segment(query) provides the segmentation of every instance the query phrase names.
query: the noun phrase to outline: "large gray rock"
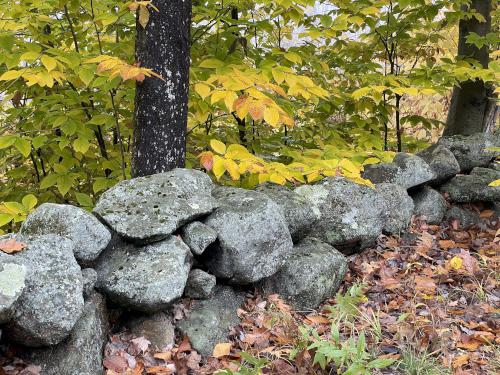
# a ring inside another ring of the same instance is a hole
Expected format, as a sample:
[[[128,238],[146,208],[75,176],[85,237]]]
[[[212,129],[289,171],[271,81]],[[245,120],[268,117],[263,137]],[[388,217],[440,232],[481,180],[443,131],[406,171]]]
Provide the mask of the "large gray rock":
[[[249,284],[274,274],[285,262],[287,257],[293,246],[292,240],[284,218],[278,206],[263,193],[236,188],[222,187],[214,190],[214,195],[221,205],[205,220],[206,224],[214,229],[218,234],[218,241],[203,254],[203,260],[213,274],[237,284]]]
[[[407,189],[424,184],[425,183],[434,179],[435,175],[431,168],[423,159],[418,156],[404,153],[397,153],[392,163],[373,164],[365,166],[365,169],[363,173],[363,178],[367,179],[376,184],[383,183],[395,183],[404,187]]]
[[[107,228],[94,216],[83,209],[69,205],[56,204],[50,203],[45,203],[40,206],[31,214],[28,217],[21,227],[20,234],[31,235],[55,234],[73,241],[74,247],[74,254],[77,260],[83,264],[87,265],[94,261],[111,240],[111,234]]]
[[[26,286],[26,283],[28,275],[28,267],[10,256],[2,256],[0,259],[0,324],[6,323],[12,316],[14,311],[16,301],[18,300]]]
[[[442,221],[448,207],[447,203],[443,196],[438,191],[426,186],[421,188],[412,195],[415,207],[414,208],[414,215],[424,217],[428,224],[440,224]]]
[[[182,334],[188,336],[191,344],[199,353],[205,356],[211,356],[214,348],[217,343],[225,342],[229,341],[227,337],[231,328],[237,325],[240,321],[237,315],[237,310],[244,301],[244,294],[235,292],[230,286],[218,286],[212,298],[206,300],[198,301],[193,306],[189,316],[186,320],[181,321],[176,325]]]
[[[201,216],[208,214],[213,211],[216,206],[216,201],[211,195],[213,184],[211,180],[207,175],[200,171],[184,169],[176,169],[169,172],[123,181],[104,193],[97,203],[94,212],[122,237],[137,243],[146,243],[165,239],[177,229],[183,225]]]
[[[385,200],[376,190],[367,186],[356,184],[344,178],[336,177],[330,177],[314,185],[305,185],[298,187],[295,191],[309,200],[311,206],[320,218],[311,230],[310,236],[315,237],[337,248],[345,253],[355,252],[372,245],[381,233],[387,218],[387,210]]]
[[[414,204],[406,189],[398,184],[388,183],[383,183],[375,186],[377,191],[385,200],[387,208],[387,220],[382,231],[388,234],[399,234],[408,228],[411,218],[413,214]]]
[[[311,207],[308,201],[302,196],[285,186],[269,183],[258,186],[256,190],[265,194],[275,202],[281,210],[284,216],[293,241],[297,242],[306,237],[315,223],[318,217]]]
[[[129,326],[132,334],[136,337],[144,337],[155,347],[160,350],[172,347],[175,343],[175,336],[174,327],[169,317],[163,312],[158,312],[152,315],[136,317],[129,322]]]
[[[213,292],[216,285],[216,276],[211,275],[204,271],[199,269],[194,269],[190,271],[187,283],[184,292],[185,295],[190,298],[201,299],[205,299],[209,297]]]
[[[216,241],[217,237],[217,233],[215,230],[203,223],[198,221],[196,221],[188,224],[181,228],[181,235],[183,240],[190,248],[193,253],[197,255],[201,255],[206,249],[209,245]]]
[[[23,292],[17,301],[11,321],[6,327],[6,333],[11,339],[27,346],[41,346],[57,344],[68,336],[82,312],[84,303],[83,296],[83,284],[81,270],[73,254],[73,245],[71,241],[55,235],[43,235],[35,237],[16,236],[17,241],[25,243],[27,247],[22,251],[11,256],[23,263],[31,270]]]
[[[453,202],[464,203],[468,203],[477,201],[494,202],[500,201],[500,186],[489,186],[490,182],[500,179],[500,172],[493,169],[476,167],[472,171],[470,175],[458,175],[440,187],[440,190],[448,194],[450,198]]]
[[[192,260],[192,256],[187,245],[182,242],[177,236],[170,236],[168,239],[158,242],[142,246],[138,246],[118,240],[114,240],[112,245],[102,253],[97,262],[96,268],[98,279],[96,287],[100,290],[109,298],[121,306],[146,312],[152,312],[161,310],[169,306],[182,295],[186,283]]]
[[[46,375],[99,375],[103,374],[103,366],[102,364],[104,347],[107,340],[108,325],[105,301],[101,295],[94,293],[86,302],[81,316],[75,325],[69,337],[59,344],[53,347],[45,349],[37,349],[28,355],[28,360],[32,363],[41,367],[41,374]]]
[[[435,174],[435,178],[429,183],[436,184],[440,184],[450,179],[460,172],[460,165],[452,152],[445,147],[439,144],[435,144],[418,153],[417,156],[421,157],[431,168]]]
[[[455,156],[460,166],[462,172],[468,172],[475,167],[484,167],[488,165],[492,159],[496,157],[498,153],[487,149],[492,147],[496,147],[500,146],[500,136],[491,134],[478,133],[473,135],[467,136],[458,135],[447,137],[441,137],[437,143],[449,149]]]
[[[268,294],[278,294],[298,310],[304,310],[315,309],[325,300],[335,295],[342,281],[347,270],[347,262],[344,256],[333,247],[315,238],[306,238],[295,246],[289,259],[284,267],[276,274],[260,282],[259,286]]]
[[[481,219],[479,214],[471,210],[462,207],[456,206],[452,206],[446,213],[444,219],[446,221],[457,220],[462,228],[466,228],[479,223]]]
[[[97,282],[97,273],[94,269],[90,268],[87,268],[82,270],[83,285],[83,292],[84,298],[88,298],[90,296],[94,294],[94,289]]]

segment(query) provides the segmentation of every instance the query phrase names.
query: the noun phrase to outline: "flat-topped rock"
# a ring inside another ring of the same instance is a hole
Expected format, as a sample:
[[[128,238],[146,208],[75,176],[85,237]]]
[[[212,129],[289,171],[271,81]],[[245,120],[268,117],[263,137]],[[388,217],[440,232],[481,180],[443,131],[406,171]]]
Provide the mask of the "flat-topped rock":
[[[376,184],[383,183],[395,183],[408,189],[421,185],[434,179],[435,177],[435,173],[427,163],[421,158],[415,155],[403,153],[397,153],[392,163],[373,164],[365,166],[365,169],[363,173],[363,178],[367,179]]]
[[[30,270],[26,285],[16,304],[13,314],[5,329],[7,336],[11,339],[27,346],[44,346],[57,344],[68,336],[82,313],[84,304],[83,293],[83,283],[81,270],[73,254],[73,244],[70,240],[54,235],[42,235],[33,237],[17,235],[16,240],[27,245],[24,250],[8,257],[13,257],[27,266]]]
[[[493,169],[476,167],[471,171],[470,175],[458,175],[440,187],[441,191],[448,194],[451,200],[458,203],[467,203],[479,201],[490,202],[496,202],[500,201],[500,186],[489,186],[490,183],[500,178],[500,172]]]
[[[319,215],[319,219],[310,232],[310,236],[315,237],[335,247],[344,253],[356,252],[373,244],[378,236],[380,235],[387,219],[387,208],[384,198],[372,188],[364,185],[360,185],[341,177],[329,177],[314,185],[304,185],[294,189],[298,193],[308,199],[313,209]]]
[[[185,169],[175,169],[169,172],[122,181],[103,194],[94,208],[94,213],[122,237],[137,243],[148,243],[167,238],[172,233],[183,225],[204,215],[211,213],[217,206],[216,201],[211,195],[213,184],[209,176],[200,171]]]
[[[96,217],[84,210],[75,206],[49,203],[44,203],[37,208],[33,213],[29,215],[23,224],[20,231],[21,234],[32,235],[55,234],[73,241],[74,247],[74,254],[77,260],[83,264],[89,264],[95,260],[101,252],[109,243],[111,239],[111,233]]]
[[[205,220],[205,224],[213,228],[218,234],[218,241],[211,246],[204,252],[202,261],[206,264],[211,273],[232,283],[239,284],[249,284],[274,274],[285,262],[287,257],[293,246],[292,240],[287,225],[280,209],[275,202],[264,194],[256,191],[227,187],[220,187],[214,190],[214,195],[218,200],[220,206]]]
[[[468,172],[477,167],[485,167],[490,163],[492,159],[496,157],[499,153],[492,150],[488,150],[488,148],[500,146],[500,134],[495,134],[479,133],[470,136],[454,135],[456,136],[443,137],[438,140],[438,144],[444,146],[452,152],[460,165],[461,172]]]
[[[114,240],[112,245],[102,253],[97,262],[96,270],[98,277],[96,287],[114,302],[124,307],[146,312],[155,312],[169,307],[174,301],[182,296],[192,261],[192,256],[187,245],[183,243],[181,239],[176,236],[171,236],[165,240],[142,246],[126,243],[120,240]]]
[[[307,238],[298,243],[294,248],[288,261],[276,274],[262,281],[258,285],[268,294],[278,294],[282,297],[297,310],[308,310],[317,308],[323,301],[335,295],[342,281],[347,270],[347,261],[341,253],[331,246],[315,238]]]
[[[284,216],[293,241],[297,242],[306,237],[318,219],[318,217],[311,207],[308,201],[303,197],[287,187],[271,183],[267,183],[257,187],[256,190],[265,194],[275,202],[282,211],[283,215]]]

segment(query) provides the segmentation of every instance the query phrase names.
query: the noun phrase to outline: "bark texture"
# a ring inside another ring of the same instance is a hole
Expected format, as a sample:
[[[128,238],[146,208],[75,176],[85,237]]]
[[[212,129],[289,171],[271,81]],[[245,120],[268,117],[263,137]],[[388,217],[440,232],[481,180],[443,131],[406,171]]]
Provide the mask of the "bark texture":
[[[145,29],[137,22],[136,51],[136,60],[141,66],[153,69],[156,73],[161,74],[165,81],[153,77],[147,78],[141,83],[137,84],[135,101],[134,142],[132,165],[132,176],[142,176],[165,172],[177,167],[183,167],[185,162],[188,101],[190,56],[189,49],[189,34],[191,19],[191,0],[156,0],[152,3],[158,8],[159,12],[151,9],[149,21]]]
[[[457,134],[468,135],[476,133],[493,131],[495,127],[498,112],[498,108],[494,99],[493,88],[478,79],[477,81],[467,81],[454,88],[453,92],[444,135],[453,135]],[[486,69],[489,61],[489,52],[487,47],[478,48],[471,44],[466,43],[466,39],[469,33],[475,33],[483,37],[491,31],[491,15],[492,5],[491,0],[472,0],[469,9],[474,9],[484,17],[487,22],[480,22],[475,18],[461,20],[459,24],[459,35],[458,56],[462,58],[473,58],[478,61]]]

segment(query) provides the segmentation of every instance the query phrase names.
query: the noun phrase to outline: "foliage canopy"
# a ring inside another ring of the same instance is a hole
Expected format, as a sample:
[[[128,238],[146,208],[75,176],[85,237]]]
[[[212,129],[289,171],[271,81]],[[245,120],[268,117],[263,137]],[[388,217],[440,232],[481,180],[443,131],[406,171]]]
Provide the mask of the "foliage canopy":
[[[400,108],[409,97],[427,97],[432,103],[461,80],[476,79],[497,83],[500,75],[498,51],[491,54],[492,60],[487,70],[472,60],[456,60],[454,40],[460,17],[474,17],[481,21],[481,14],[461,10],[462,0],[296,0],[194,0],[191,36],[192,54],[188,152],[188,166],[205,168],[219,181],[248,188],[265,181],[294,184],[315,181],[325,176],[342,175],[363,183],[360,174],[364,164],[390,160],[393,151],[399,148],[411,151],[424,145],[432,129],[441,124],[437,119],[423,116],[414,108],[403,114]],[[136,16],[141,27],[148,27],[149,13],[163,11],[155,1],[89,0],[0,0],[0,85],[2,105],[0,135],[0,175],[3,187],[0,192],[0,226],[18,223],[33,207],[33,194],[39,202],[52,201],[72,203],[91,208],[98,194],[129,175],[135,84],[147,79],[165,79],[146,67],[138,66],[133,59]],[[499,41],[498,34],[492,33],[485,37],[470,34],[469,43],[495,46]],[[498,8],[492,18],[498,19]]]

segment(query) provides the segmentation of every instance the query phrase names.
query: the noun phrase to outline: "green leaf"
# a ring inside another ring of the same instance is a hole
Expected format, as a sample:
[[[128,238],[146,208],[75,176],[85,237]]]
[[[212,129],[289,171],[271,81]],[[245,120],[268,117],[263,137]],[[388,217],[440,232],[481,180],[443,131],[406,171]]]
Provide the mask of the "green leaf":
[[[10,214],[4,213],[0,213],[0,227],[1,227],[11,222],[14,218],[14,216]]]
[[[378,358],[368,363],[368,368],[374,368],[379,369],[387,367],[391,365],[396,360],[389,358]]]
[[[27,212],[25,208],[21,203],[15,202],[3,202],[4,210],[7,210],[9,214],[10,213],[15,215],[24,214]]]
[[[94,78],[95,74],[93,70],[85,68],[80,68],[78,72],[78,75],[79,77],[86,86],[90,86],[89,85],[92,81]]]
[[[33,194],[28,194],[22,198],[22,203],[25,208],[29,211],[36,206],[38,200],[37,199]]]
[[[1,136],[0,139],[0,149],[3,149],[12,146],[15,142],[17,138],[9,135],[10,136]]]
[[[30,155],[31,149],[31,142],[25,139],[19,138],[15,140],[14,145],[17,150],[25,157],[27,157]]]
[[[93,202],[91,197],[89,195],[77,192],[76,191],[75,196],[79,204],[84,207],[91,207],[93,206]]]
[[[40,188],[42,189],[46,189],[50,187],[55,185],[57,183],[58,175],[56,174],[50,174],[43,178],[40,184]]]
[[[96,178],[93,184],[93,189],[94,193],[97,193],[107,188],[109,183],[108,180],[109,179],[104,178],[100,177],[102,178]]]
[[[301,64],[302,62],[302,58],[297,53],[293,52],[288,52],[284,54],[284,57],[288,60],[294,63]]]
[[[65,196],[71,188],[73,184],[74,180],[74,179],[66,174],[64,175],[59,175],[57,178],[57,187],[62,196]]]
[[[47,142],[48,138],[47,136],[38,136],[32,139],[32,145],[35,149],[39,148],[45,144]]]
[[[89,140],[84,138],[77,138],[73,143],[73,148],[74,146],[75,151],[85,154],[88,150],[90,146]]]
[[[224,62],[214,58],[210,58],[201,62],[199,65],[200,68],[210,68],[214,69],[217,68],[222,67],[225,65]]]

